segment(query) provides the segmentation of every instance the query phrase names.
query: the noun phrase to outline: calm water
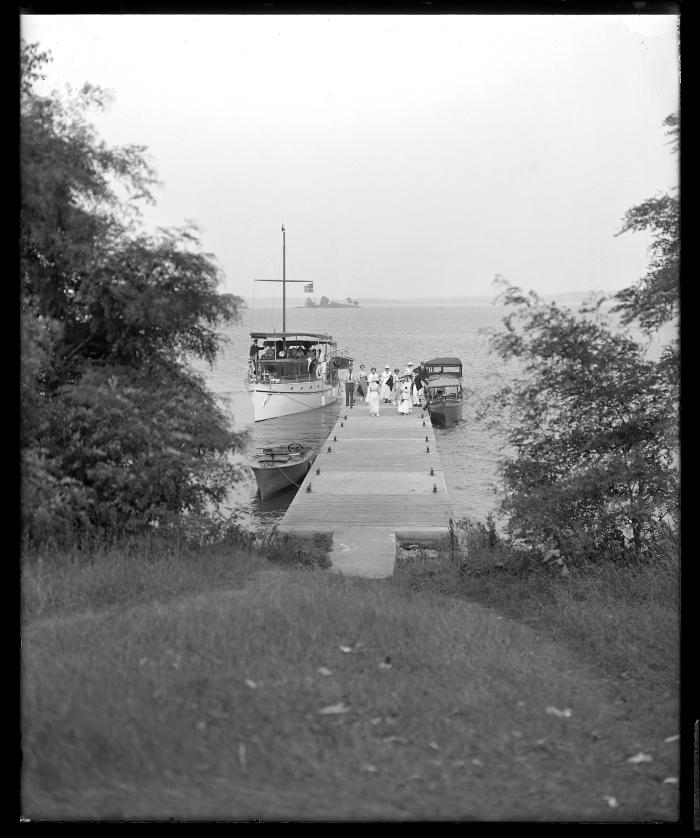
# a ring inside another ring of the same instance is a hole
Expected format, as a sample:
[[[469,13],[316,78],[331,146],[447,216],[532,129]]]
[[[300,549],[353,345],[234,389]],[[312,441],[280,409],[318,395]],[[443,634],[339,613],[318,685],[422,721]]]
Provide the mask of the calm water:
[[[404,370],[407,362],[416,363],[440,355],[458,356],[462,359],[465,401],[462,421],[448,429],[434,428],[448,490],[456,517],[484,519],[489,512],[495,512],[499,499],[496,489],[496,466],[500,441],[477,417],[477,405],[488,395],[500,387],[509,373],[504,364],[488,352],[488,329],[499,329],[505,310],[494,306],[407,307],[399,306],[324,310],[287,307],[287,328],[331,334],[356,362],[376,367],[381,372],[385,364]],[[213,369],[200,367],[213,391],[225,398],[235,429],[248,428],[251,433],[250,450],[242,456],[248,462],[254,447],[300,441],[308,443],[320,450],[344,407],[344,397],[334,405],[294,416],[254,423],[251,404],[243,382],[247,369],[250,330],[281,329],[281,307],[274,310],[258,308],[242,311],[241,321],[226,332],[228,342]],[[252,519],[269,523],[282,517],[293,497],[293,490],[260,502],[253,473],[249,470],[248,475],[231,493],[230,505]],[[669,327],[650,348],[650,356],[657,356],[660,345],[672,335]]]
[[[476,405],[481,398],[501,385],[504,370],[499,361],[488,354],[486,335],[481,330],[499,325],[504,310],[489,306],[477,307],[375,307],[352,309],[319,309],[287,308],[287,328],[331,334],[356,362],[382,370],[385,364],[404,370],[408,361],[414,364],[439,355],[459,356],[462,360],[465,401],[462,422],[447,429],[434,428],[448,489],[456,517],[484,518],[499,502],[494,490],[498,441],[476,418]],[[251,433],[251,447],[283,443],[293,440],[307,442],[320,449],[344,407],[344,397],[334,405],[294,416],[254,423],[250,401],[243,382],[246,373],[251,330],[281,328],[281,310],[257,309],[242,311],[241,321],[225,332],[229,341],[213,369],[200,367],[213,391],[225,398],[235,429],[248,428]],[[231,494],[231,506],[245,509],[247,515],[269,522],[283,515],[294,495],[291,490],[263,502],[257,497],[255,478],[251,473]]]

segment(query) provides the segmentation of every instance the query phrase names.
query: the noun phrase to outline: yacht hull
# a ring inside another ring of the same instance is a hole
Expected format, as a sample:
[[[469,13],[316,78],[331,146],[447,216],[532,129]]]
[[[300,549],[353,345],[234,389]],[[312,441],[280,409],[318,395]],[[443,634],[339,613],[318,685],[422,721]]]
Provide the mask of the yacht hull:
[[[330,384],[324,381],[317,381],[297,382],[293,384],[284,382],[276,383],[259,383],[250,386],[249,391],[252,403],[255,422],[263,421],[304,412],[327,406],[336,402],[339,394],[339,388],[337,384]]]

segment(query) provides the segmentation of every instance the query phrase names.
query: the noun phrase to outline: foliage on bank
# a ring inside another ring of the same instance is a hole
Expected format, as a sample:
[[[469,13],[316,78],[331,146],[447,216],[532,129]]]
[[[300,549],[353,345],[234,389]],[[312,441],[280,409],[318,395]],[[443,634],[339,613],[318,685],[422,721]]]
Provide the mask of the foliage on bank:
[[[213,257],[202,250],[194,228],[145,232],[140,210],[158,183],[142,146],[108,147],[97,135],[88,115],[109,105],[107,94],[89,84],[64,96],[36,92],[50,58],[35,45],[23,44],[21,52],[20,211],[21,347],[21,448],[23,525],[26,536],[39,539],[92,531],[116,534],[141,531],[185,513],[199,513],[216,506],[237,474],[230,457],[242,440],[230,430],[225,413],[188,362],[193,357],[212,363],[221,345],[221,325],[236,318],[240,299],[218,292],[221,275]]]
[[[664,325],[676,322],[679,304],[679,205],[677,193],[651,199],[627,211],[621,232],[645,230],[652,232],[649,271],[634,285],[619,292],[606,313],[603,295],[582,305],[577,312],[544,300],[499,278],[501,302],[509,309],[500,332],[492,337],[492,350],[503,360],[518,365],[519,376],[498,391],[487,410],[505,437],[508,452],[499,463],[504,497],[500,505],[510,537],[545,556],[554,554],[569,561],[639,558],[654,552],[655,545],[675,539],[679,525],[679,401],[680,370],[677,338],[668,343],[658,360],[647,358],[646,347],[624,328],[633,323],[649,336]],[[664,120],[677,150],[678,118],[673,115]]]

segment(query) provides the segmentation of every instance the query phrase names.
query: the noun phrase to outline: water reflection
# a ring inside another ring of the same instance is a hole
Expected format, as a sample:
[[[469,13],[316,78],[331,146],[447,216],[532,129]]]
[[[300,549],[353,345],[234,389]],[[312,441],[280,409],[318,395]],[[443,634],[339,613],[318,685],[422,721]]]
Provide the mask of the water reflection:
[[[340,411],[341,404],[339,400],[334,404],[314,410],[254,423],[251,432],[251,440],[255,447],[268,447],[293,442],[299,442],[318,450],[327,438],[336,422]]]

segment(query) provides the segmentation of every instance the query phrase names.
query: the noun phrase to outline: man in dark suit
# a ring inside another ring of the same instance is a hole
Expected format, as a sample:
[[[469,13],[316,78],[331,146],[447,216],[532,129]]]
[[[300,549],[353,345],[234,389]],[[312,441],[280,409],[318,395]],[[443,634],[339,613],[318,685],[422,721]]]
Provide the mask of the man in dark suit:
[[[413,401],[414,405],[420,405],[420,393],[423,387],[424,382],[423,373],[423,368],[422,363],[414,369],[413,383],[414,387],[413,394]]]

